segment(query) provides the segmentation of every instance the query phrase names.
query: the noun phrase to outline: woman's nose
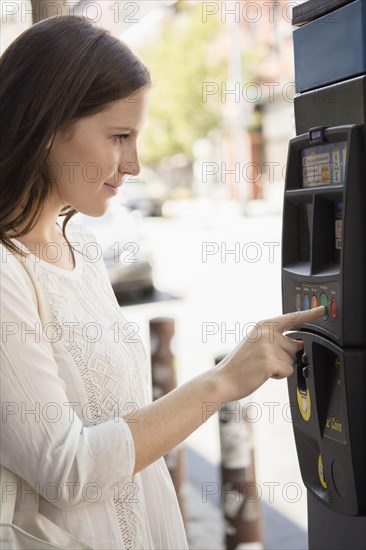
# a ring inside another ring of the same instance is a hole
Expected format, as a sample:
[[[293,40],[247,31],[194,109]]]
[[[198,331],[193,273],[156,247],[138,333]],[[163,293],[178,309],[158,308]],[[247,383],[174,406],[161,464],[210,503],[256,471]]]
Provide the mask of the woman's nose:
[[[140,173],[141,169],[141,167],[139,161],[130,161],[122,165],[120,165],[120,172],[124,174],[133,175],[131,176],[136,176]]]

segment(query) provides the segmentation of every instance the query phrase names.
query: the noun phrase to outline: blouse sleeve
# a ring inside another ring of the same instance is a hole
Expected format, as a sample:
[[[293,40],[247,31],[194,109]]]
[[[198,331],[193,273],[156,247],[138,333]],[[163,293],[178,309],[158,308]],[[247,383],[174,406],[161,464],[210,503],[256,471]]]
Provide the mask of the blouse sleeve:
[[[52,346],[43,334],[39,316],[20,264],[1,244],[0,303],[1,341],[0,348],[0,389],[1,405],[0,446],[0,463],[22,478],[40,494],[61,509],[86,505],[91,502],[90,491],[97,496],[99,501],[116,495],[116,487],[123,491],[123,484],[134,474],[135,452],[132,435],[127,422],[120,418],[85,427],[70,405],[64,382],[58,375],[58,367],[53,355]]]

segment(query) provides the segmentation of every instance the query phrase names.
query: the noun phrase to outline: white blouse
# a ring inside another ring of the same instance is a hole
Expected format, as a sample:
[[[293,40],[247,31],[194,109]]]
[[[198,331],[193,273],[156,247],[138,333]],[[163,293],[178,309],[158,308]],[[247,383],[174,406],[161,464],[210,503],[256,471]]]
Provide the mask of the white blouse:
[[[0,430],[0,462],[26,481],[41,494],[39,511],[74,536],[94,549],[188,549],[184,527],[173,485],[163,457],[134,476],[135,451],[129,423],[134,421],[134,412],[149,403],[147,364],[145,350],[134,325],[125,319],[115,297],[94,235],[81,226],[69,221],[66,234],[76,250],[74,271],[68,271],[52,264],[58,250],[50,245],[46,262],[33,254],[28,257],[48,303],[57,332],[53,335],[43,329],[20,263],[4,246],[0,245],[1,255],[0,303],[1,307],[1,359],[0,376],[2,416]]]

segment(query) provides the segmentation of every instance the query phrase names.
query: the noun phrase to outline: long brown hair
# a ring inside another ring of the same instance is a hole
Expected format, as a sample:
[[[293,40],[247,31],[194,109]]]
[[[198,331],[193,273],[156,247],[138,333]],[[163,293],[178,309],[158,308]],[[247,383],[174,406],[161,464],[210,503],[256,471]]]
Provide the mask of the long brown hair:
[[[23,236],[33,229],[41,214],[44,203],[50,194],[53,184],[47,176],[46,163],[49,152],[47,145],[54,138],[57,131],[67,132],[78,119],[95,114],[103,110],[110,102],[125,98],[142,88],[150,86],[151,82],[148,70],[126,45],[104,29],[95,26],[84,17],[54,16],[36,23],[16,38],[0,57],[0,242],[14,252],[22,252],[6,234],[10,231],[17,237]],[[71,206],[64,206],[59,214],[64,217],[62,231],[64,238],[68,242],[65,232],[67,223],[76,212]],[[25,225],[21,231],[16,230],[21,225]]]

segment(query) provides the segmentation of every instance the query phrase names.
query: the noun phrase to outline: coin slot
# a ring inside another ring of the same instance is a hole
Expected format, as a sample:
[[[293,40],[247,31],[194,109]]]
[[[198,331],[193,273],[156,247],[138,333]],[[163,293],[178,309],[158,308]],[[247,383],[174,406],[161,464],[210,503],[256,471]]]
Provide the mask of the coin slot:
[[[307,361],[307,356],[302,350],[296,353],[297,371],[297,384],[299,391],[302,395],[306,396],[307,392],[307,382],[306,380],[309,374],[309,365]]]

